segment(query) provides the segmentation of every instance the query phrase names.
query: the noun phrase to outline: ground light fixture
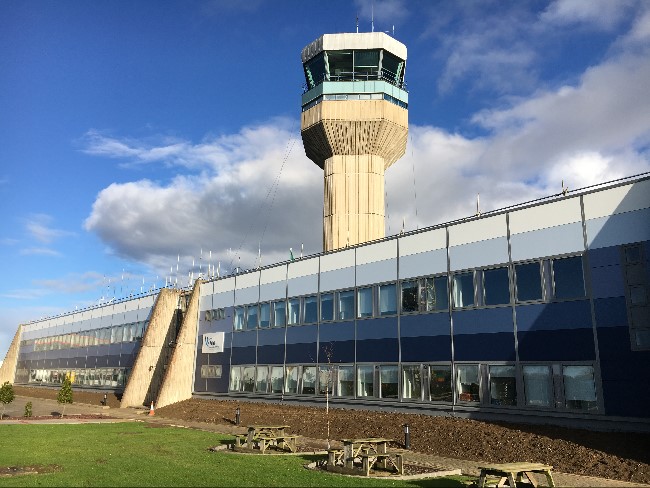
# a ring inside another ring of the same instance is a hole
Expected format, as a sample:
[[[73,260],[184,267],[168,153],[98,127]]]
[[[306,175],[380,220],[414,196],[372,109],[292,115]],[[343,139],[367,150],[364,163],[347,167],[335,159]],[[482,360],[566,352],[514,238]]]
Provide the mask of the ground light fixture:
[[[406,449],[410,449],[410,430],[409,425],[408,423],[403,425],[404,433],[404,448]]]
[[[235,413],[235,423],[236,425],[240,425],[240,407],[237,407]]]

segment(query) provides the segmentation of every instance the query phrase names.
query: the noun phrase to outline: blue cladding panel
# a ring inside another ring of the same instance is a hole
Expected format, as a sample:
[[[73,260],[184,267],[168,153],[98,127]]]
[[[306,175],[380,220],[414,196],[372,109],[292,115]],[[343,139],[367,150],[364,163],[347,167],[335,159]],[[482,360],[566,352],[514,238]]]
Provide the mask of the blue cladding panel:
[[[543,304],[525,305],[516,307],[517,330],[521,332],[525,331],[567,329],[592,328],[590,304],[588,300],[573,301]]]
[[[646,387],[642,387],[637,379],[631,380],[629,378],[625,380],[609,381],[602,380],[605,410],[608,415],[619,416],[628,416],[644,418],[650,417],[650,409],[647,408],[650,401],[650,389]]]
[[[257,355],[258,354],[257,360],[259,364],[282,364],[284,360],[284,343],[279,345],[274,345],[262,346],[258,347]]]
[[[553,255],[580,251],[584,251],[584,244],[581,223],[573,223],[560,226],[537,230],[511,236],[511,246],[512,260],[515,261]]]
[[[623,277],[623,274],[620,266],[608,266],[604,267],[591,268],[591,273],[592,295],[595,298],[603,298],[625,296]]]
[[[195,374],[194,379],[195,379],[193,391],[197,392],[201,392],[206,391],[206,381],[200,377],[201,366],[208,363],[208,354],[201,353],[201,346],[199,345],[196,351]]]
[[[591,267],[618,266],[621,264],[621,255],[620,248],[616,246],[607,247],[596,249],[592,249],[588,251],[589,260]]]
[[[314,294],[318,292],[318,275],[309,275],[288,280],[288,296],[297,296],[310,294]]]
[[[402,338],[409,337],[417,338],[423,336],[449,336],[450,332],[450,320],[447,312],[417,315],[410,315],[402,316],[400,320],[400,333]]]
[[[367,340],[357,340],[357,350],[356,354],[358,362],[398,362],[399,354],[398,339],[369,339]]]
[[[421,361],[451,361],[451,342],[449,334],[445,336],[441,335],[440,336],[422,337],[402,337],[401,342],[401,360],[404,362]]]
[[[508,248],[506,236],[492,239],[451,247],[449,251],[450,257],[450,270],[467,269],[489,265],[508,262]]]
[[[231,363],[236,365],[239,364],[255,364],[256,360],[256,346],[250,346],[248,347],[233,347],[231,351]]]
[[[316,363],[317,353],[316,343],[312,343],[308,344],[287,344],[286,349],[286,362],[289,363],[308,363],[306,364]]]
[[[596,322],[597,327],[614,327],[627,326],[627,311],[626,302],[624,297],[619,297],[617,298],[610,298],[594,300],[594,306]]]
[[[465,334],[505,333],[514,334],[512,311],[511,307],[496,308],[472,310],[454,311],[453,314],[454,335]]]
[[[390,281],[395,281],[397,277],[397,259],[390,259],[381,261],[360,265],[357,266],[356,271],[356,281],[359,286]]]
[[[233,333],[233,338],[232,347],[240,347],[255,346],[257,343],[257,336],[256,331],[252,331],[248,332],[241,332]]]
[[[388,318],[384,318],[361,320],[357,321],[357,340],[360,341],[371,339],[379,339],[398,338],[397,317],[390,317]]]
[[[277,282],[260,285],[260,301],[265,301],[270,300],[281,299],[286,297],[286,281]]]
[[[578,361],[595,359],[595,352],[592,329],[565,329],[563,330],[539,330],[524,332],[518,332],[518,344],[519,360],[524,361]]]
[[[400,257],[399,262],[399,275],[400,279],[427,275],[443,273],[447,273],[447,252],[445,248],[431,251]]]
[[[350,340],[348,341],[333,341],[324,343],[320,341],[319,350],[319,361],[321,364],[325,363],[350,363],[354,362],[355,354],[355,340]]]
[[[354,322],[344,322],[340,323],[325,323],[320,325],[319,330],[319,342],[324,343],[336,341],[347,341],[351,340],[354,341],[355,333]]]
[[[136,342],[125,342],[127,343],[122,343],[121,353],[123,356],[132,354],[138,347],[138,343]]]
[[[350,268],[345,268],[321,273],[320,278],[320,287],[321,291],[327,291],[346,288],[355,287],[355,267],[348,267]]]
[[[629,375],[631,371],[637,371],[631,368],[633,363],[637,358],[643,358],[647,361],[640,371],[645,370],[650,374],[650,352],[632,352],[628,327],[607,327],[597,329],[600,358],[608,361],[608,368],[602,367],[601,372],[604,379],[622,379]]]
[[[650,209],[644,209],[590,220],[586,221],[588,240],[588,246],[593,249],[630,243],[650,240]]]
[[[516,357],[515,354],[514,335],[511,331],[510,333],[482,333],[464,334],[460,335],[454,334],[454,352],[455,360],[460,361],[514,361]]]
[[[112,367],[119,367],[120,365],[120,356],[118,355],[110,355],[106,357],[107,361],[107,366]]]
[[[258,346],[277,345],[284,344],[285,332],[285,328],[279,328],[275,329],[260,329],[258,332]]]
[[[318,330],[316,325],[308,325],[304,326],[288,327],[286,333],[286,344],[293,344],[316,343],[317,339],[317,334]]]

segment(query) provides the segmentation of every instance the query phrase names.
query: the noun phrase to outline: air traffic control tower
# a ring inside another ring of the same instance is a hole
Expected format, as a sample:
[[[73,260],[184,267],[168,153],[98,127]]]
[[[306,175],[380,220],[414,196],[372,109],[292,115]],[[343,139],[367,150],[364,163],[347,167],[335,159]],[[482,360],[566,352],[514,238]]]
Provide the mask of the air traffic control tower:
[[[384,206],[384,171],[405,153],[408,130],[408,94],[405,89],[404,78],[407,48],[386,33],[359,33],[325,34],[302,49],[302,61],[306,78],[306,90],[302,97],[301,133],[307,156],[324,170],[323,251],[329,251],[385,237]]]

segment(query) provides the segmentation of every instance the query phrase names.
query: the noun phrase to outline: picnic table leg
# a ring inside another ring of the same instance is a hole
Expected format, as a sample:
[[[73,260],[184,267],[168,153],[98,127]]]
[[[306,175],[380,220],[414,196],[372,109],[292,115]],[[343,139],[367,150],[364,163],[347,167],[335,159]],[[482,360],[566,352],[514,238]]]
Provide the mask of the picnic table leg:
[[[344,463],[346,468],[352,468],[353,464],[354,458],[353,459],[354,453],[353,444],[349,444],[344,446]]]
[[[550,488],[551,487],[555,487],[554,481],[550,470],[546,470],[544,473],[546,476],[547,482]]]
[[[486,475],[487,476],[484,470],[481,470],[481,471],[478,483],[478,488],[484,488],[486,479]]]
[[[525,475],[526,479],[527,478],[529,483],[532,484],[533,488],[537,488],[538,484],[537,480],[535,477],[533,472],[522,472],[524,473],[519,473],[517,480],[517,482],[522,481],[526,481],[523,479]]]
[[[363,471],[366,477],[370,475],[370,464],[369,457],[365,456],[362,459],[363,467]]]
[[[399,475],[403,475],[404,474],[403,463],[403,457],[401,454],[397,454],[396,457],[396,465],[398,472]]]
[[[516,488],[516,485],[514,477],[514,473],[508,473],[507,479],[508,479],[509,486],[512,488]]]

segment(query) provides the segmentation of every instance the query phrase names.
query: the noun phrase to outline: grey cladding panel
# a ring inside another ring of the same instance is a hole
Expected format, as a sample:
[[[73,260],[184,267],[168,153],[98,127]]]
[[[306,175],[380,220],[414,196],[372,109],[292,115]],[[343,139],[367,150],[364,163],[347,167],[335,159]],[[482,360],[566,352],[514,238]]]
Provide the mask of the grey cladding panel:
[[[359,286],[390,281],[395,281],[397,277],[397,259],[393,258],[393,259],[384,260],[357,266],[356,271],[356,281]]]
[[[451,247],[449,251],[450,255],[450,268],[453,270],[468,269],[508,262],[508,254],[507,239],[504,237],[497,238]]]
[[[355,287],[355,267],[349,267],[347,268],[339,269],[321,273],[320,282],[320,290],[325,291],[348,288]]]
[[[280,282],[277,282],[265,284],[260,286],[260,301],[266,301],[271,300],[282,299],[286,297],[286,284],[285,280]]]
[[[318,292],[318,274],[312,275],[295,278],[288,280],[288,296],[296,296],[309,294],[313,294]]]
[[[583,251],[584,245],[581,223],[573,223],[560,226],[537,230],[511,236],[512,261],[514,261],[562,254]]]
[[[436,274],[442,273],[446,273],[447,269],[447,253],[446,249],[437,249],[439,250],[430,251],[401,257],[399,261],[399,275],[400,279]]]

